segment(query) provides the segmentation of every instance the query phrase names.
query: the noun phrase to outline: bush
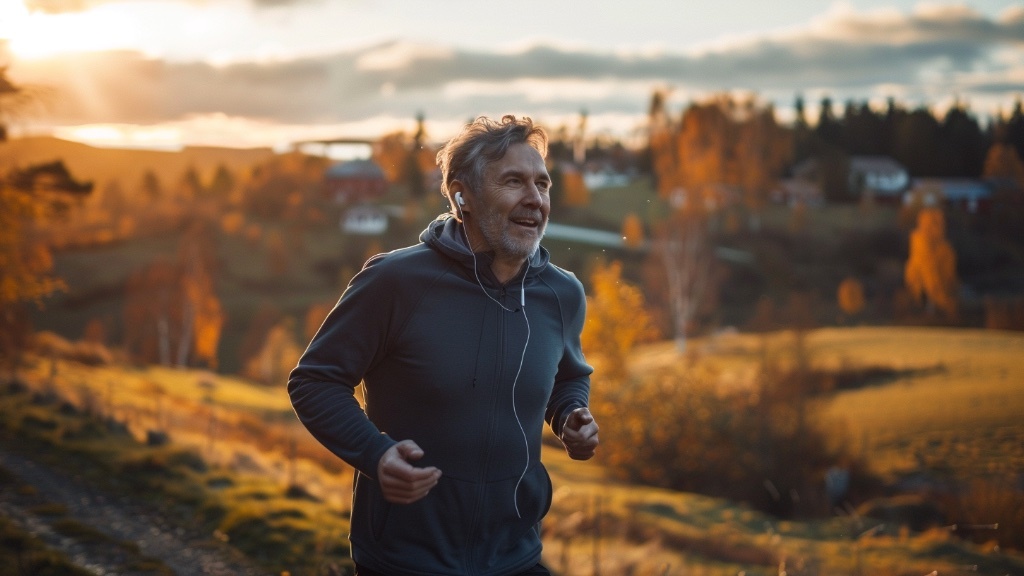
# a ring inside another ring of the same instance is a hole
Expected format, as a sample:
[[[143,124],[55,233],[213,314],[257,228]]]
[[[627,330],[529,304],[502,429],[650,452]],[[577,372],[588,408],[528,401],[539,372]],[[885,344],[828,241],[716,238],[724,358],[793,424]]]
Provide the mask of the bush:
[[[595,390],[594,409],[601,417],[602,448],[599,453],[608,468],[625,480],[741,501],[778,517],[826,515],[843,499],[870,484],[863,465],[838,450],[830,449],[825,432],[812,425],[807,388],[819,386],[806,367],[787,368],[767,360],[754,388],[726,394],[715,383],[672,368],[646,374],[643,379]],[[840,470],[850,481],[840,493],[826,494],[826,472]]]

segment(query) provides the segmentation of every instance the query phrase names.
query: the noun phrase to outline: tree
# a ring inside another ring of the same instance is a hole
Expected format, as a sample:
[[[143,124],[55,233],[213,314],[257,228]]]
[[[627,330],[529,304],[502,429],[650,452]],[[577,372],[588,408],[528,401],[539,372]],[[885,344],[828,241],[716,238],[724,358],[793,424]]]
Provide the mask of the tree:
[[[673,128],[665,104],[667,93],[659,90],[653,94],[649,113],[648,128],[649,132],[648,136],[652,167],[652,175],[656,189],[661,198],[667,199],[676,187],[678,178],[676,173],[677,157]]]
[[[633,213],[629,213],[624,217],[621,232],[623,237],[623,241],[626,247],[632,249],[638,249],[643,245],[645,238],[643,223],[637,214]]]
[[[73,202],[91,193],[94,184],[76,180],[60,160],[52,162],[11,169],[0,177],[0,350],[11,355],[11,370],[17,370],[20,350],[24,348],[28,327],[26,303],[34,302],[38,305],[42,298],[63,287],[63,282],[52,274],[53,259],[49,246],[37,233],[37,225],[42,222],[64,217]],[[8,80],[6,67],[0,67],[0,143],[6,139],[6,126],[2,121],[9,113],[12,106],[16,107],[25,101],[26,91]]]
[[[853,277],[846,277],[840,284],[837,290],[837,296],[838,304],[843,313],[850,317],[855,316],[861,312],[865,305],[865,299],[863,285],[860,281]]]
[[[208,191],[211,196],[218,199],[225,200],[229,198],[236,185],[236,179],[228,167],[221,163],[216,168],[211,182]]]
[[[167,366],[171,365],[173,347],[180,336],[177,331],[181,319],[180,300],[175,293],[178,282],[178,271],[172,263],[162,258],[154,261],[132,274],[127,283],[124,310],[124,347],[132,358],[145,363],[156,363]]]
[[[133,275],[128,282],[124,316],[126,349],[136,358],[142,361],[183,367],[199,361],[212,368],[216,368],[218,364],[217,352],[225,316],[215,290],[213,279],[214,262],[209,231],[203,226],[197,224],[188,231],[180,244],[176,260],[172,262],[161,259],[155,261]]]
[[[917,226],[911,233],[909,256],[904,269],[904,280],[909,293],[919,303],[924,301],[930,313],[936,307],[950,318],[955,318],[957,310],[957,296],[956,255],[951,245],[945,238],[945,226],[943,213],[938,208],[925,208],[918,213]]]
[[[738,168],[739,186],[743,194],[744,202],[750,212],[749,226],[753,230],[760,230],[760,215],[768,199],[769,195],[785,168],[792,160],[793,141],[792,134],[777,123],[772,106],[759,107],[751,100],[746,104],[744,112],[745,117],[739,122],[735,145],[735,155]]]
[[[188,366],[190,353],[194,353],[194,359],[202,361],[211,368],[216,368],[218,363],[217,351],[225,316],[215,290],[213,279],[214,259],[211,231],[206,226],[196,225],[186,234],[179,249],[179,264],[181,271],[183,323],[182,328],[182,338],[178,348],[177,365]]]
[[[295,341],[295,320],[290,317],[286,317],[269,330],[258,353],[246,363],[244,370],[245,375],[250,378],[268,384],[275,384],[286,380],[289,372],[297,363],[302,353],[304,348]]]
[[[622,279],[622,262],[615,261],[607,265],[599,265],[591,274],[592,296],[587,298],[587,318],[581,338],[583,348],[588,354],[593,353],[606,361],[602,368],[607,377],[621,379],[626,376],[626,365],[629,354],[636,344],[652,338],[655,333],[651,316],[646,310],[642,293],[638,287]]]
[[[188,165],[179,180],[178,189],[178,194],[180,198],[186,201],[190,201],[203,197],[205,189],[199,173],[197,169],[194,165]]]
[[[157,174],[150,168],[144,172],[140,185],[145,201],[151,203],[155,202],[161,197],[163,192],[161,183]]]
[[[714,256],[709,233],[709,216],[702,208],[690,206],[674,209],[669,219],[659,225],[655,240],[654,255],[658,260],[665,275],[663,279],[672,323],[671,330],[679,352],[685,351],[689,327],[712,290],[714,278]]]

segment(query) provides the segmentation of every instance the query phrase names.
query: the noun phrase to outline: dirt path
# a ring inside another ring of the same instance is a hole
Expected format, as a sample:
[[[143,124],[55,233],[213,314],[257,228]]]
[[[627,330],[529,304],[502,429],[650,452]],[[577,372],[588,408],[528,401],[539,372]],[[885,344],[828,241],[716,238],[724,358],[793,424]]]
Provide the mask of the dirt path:
[[[0,467],[18,480],[13,484],[0,478],[0,513],[43,540],[49,546],[60,551],[77,564],[98,575],[137,576],[152,576],[155,572],[144,567],[146,558],[159,560],[180,576],[269,576],[267,572],[256,567],[238,552],[225,544],[196,530],[172,525],[152,509],[118,496],[99,492],[72,475],[53,469],[0,447]],[[62,535],[54,529],[55,522],[70,520],[92,528],[110,538],[86,535],[75,540]],[[64,515],[46,515],[45,509],[54,509],[53,504],[63,508]],[[31,490],[20,489],[21,484],[29,486]]]

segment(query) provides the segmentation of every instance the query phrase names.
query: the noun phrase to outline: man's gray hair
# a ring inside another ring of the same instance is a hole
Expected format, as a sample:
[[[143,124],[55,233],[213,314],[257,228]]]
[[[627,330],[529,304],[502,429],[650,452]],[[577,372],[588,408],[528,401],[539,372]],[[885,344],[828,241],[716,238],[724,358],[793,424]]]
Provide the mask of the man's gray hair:
[[[436,160],[442,175],[441,192],[454,204],[450,188],[452,183],[457,180],[461,182],[474,193],[482,186],[484,174],[487,165],[502,158],[512,144],[525,143],[537,150],[543,159],[547,154],[548,140],[546,132],[528,117],[518,119],[513,115],[505,115],[499,122],[485,116],[481,116],[465,126],[459,134],[447,142],[437,155]]]

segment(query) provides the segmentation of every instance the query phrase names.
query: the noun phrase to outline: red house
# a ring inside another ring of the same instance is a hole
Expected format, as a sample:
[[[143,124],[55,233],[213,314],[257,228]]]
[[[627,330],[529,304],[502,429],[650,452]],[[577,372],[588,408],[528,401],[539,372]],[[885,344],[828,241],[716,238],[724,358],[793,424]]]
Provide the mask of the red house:
[[[383,171],[377,164],[370,160],[364,159],[356,159],[337,163],[331,166],[325,171],[323,184],[325,196],[340,204],[349,204],[375,200],[384,195],[388,189],[388,184]]]

